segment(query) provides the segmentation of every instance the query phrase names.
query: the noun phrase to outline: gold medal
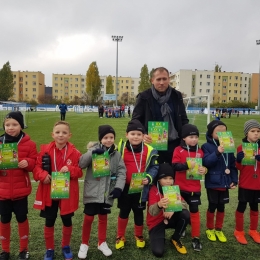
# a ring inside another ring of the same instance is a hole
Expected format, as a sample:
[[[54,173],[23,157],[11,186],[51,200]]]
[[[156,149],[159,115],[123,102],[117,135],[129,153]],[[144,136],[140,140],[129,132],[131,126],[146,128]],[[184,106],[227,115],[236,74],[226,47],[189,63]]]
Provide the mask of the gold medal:
[[[164,223],[167,225],[168,224],[168,220],[166,219],[164,219]]]
[[[230,174],[230,170],[227,168],[226,167],[225,172],[226,174]]]

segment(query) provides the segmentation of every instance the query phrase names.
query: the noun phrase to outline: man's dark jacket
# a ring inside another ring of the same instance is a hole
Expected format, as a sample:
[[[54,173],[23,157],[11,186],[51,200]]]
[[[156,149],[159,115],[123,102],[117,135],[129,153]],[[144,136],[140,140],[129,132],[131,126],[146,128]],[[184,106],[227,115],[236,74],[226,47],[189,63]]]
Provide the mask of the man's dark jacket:
[[[132,119],[136,119],[140,121],[143,125],[145,128],[146,135],[148,131],[148,121],[157,121],[154,112],[155,103],[153,102],[157,102],[153,97],[152,93],[151,88],[143,92],[138,94],[136,104],[133,112]],[[173,122],[176,129],[178,133],[178,136],[181,137],[181,132],[182,126],[188,123],[189,121],[188,119],[183,101],[182,94],[178,91],[172,88],[171,99],[174,109],[174,113]]]

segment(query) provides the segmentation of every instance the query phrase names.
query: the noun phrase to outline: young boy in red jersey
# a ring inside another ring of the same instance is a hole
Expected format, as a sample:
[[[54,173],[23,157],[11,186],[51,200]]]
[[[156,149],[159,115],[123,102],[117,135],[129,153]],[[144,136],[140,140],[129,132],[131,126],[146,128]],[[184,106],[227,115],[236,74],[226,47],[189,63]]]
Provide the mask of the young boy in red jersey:
[[[63,257],[67,260],[72,259],[73,255],[70,248],[70,242],[72,231],[72,216],[74,216],[74,212],[78,209],[79,195],[79,189],[78,178],[82,177],[82,170],[78,165],[81,154],[69,140],[71,136],[70,127],[68,123],[64,121],[59,121],[54,126],[52,134],[53,141],[49,144],[41,145],[41,147],[33,173],[35,181],[40,181],[37,191],[34,204],[34,208],[41,210],[40,215],[41,217],[45,218],[44,236],[46,248],[46,253],[43,260],[53,260],[54,256],[54,226],[57,216],[58,209],[60,209],[60,213],[63,224],[62,231],[62,251]],[[70,182],[69,199],[51,199],[51,177],[52,172],[70,173]],[[45,155],[49,155],[50,159],[50,172],[43,169],[42,160]]]
[[[12,211],[15,214],[18,225],[19,240],[20,246],[19,260],[24,260],[29,259],[28,245],[29,229],[29,225],[27,217],[28,211],[28,196],[31,192],[32,188],[29,174],[34,168],[37,155],[36,144],[32,141],[28,135],[23,132],[24,127],[23,114],[19,111],[11,112],[5,116],[3,125],[5,132],[0,138],[0,143],[2,144],[17,143],[18,155],[18,168],[12,169],[0,170],[0,213],[1,217],[0,228],[2,251],[0,255],[0,260],[8,260],[10,257],[10,242],[11,226],[10,224],[12,216]]]
[[[192,161],[187,162],[186,159],[187,157],[192,158],[203,158],[204,152],[198,147],[199,131],[195,125],[187,124],[182,127],[182,139],[180,145],[174,151],[172,162],[175,173],[175,185],[179,185],[181,193],[181,195],[185,200],[189,206],[190,214],[191,226],[192,246],[195,251],[201,251],[202,247],[199,237],[200,237],[200,215],[198,205],[201,205],[201,187],[200,180],[187,179],[186,175],[186,171],[189,169],[194,168],[196,162]],[[198,170],[200,174],[204,175],[208,171],[204,166],[199,166]]]
[[[150,245],[153,254],[157,257],[162,257],[164,253],[165,243],[165,230],[171,228],[175,230],[171,238],[171,242],[179,253],[183,254],[187,253],[185,246],[180,242],[181,235],[185,229],[190,220],[190,215],[187,209],[187,205],[185,201],[182,201],[182,205],[183,209],[179,212],[164,212],[164,209],[168,206],[169,199],[164,197],[162,189],[163,186],[172,186],[174,182],[174,173],[172,167],[167,163],[163,164],[160,164],[158,174],[155,179],[154,184],[151,188],[149,192],[148,208],[147,213],[147,223],[149,230]]]
[[[144,219],[143,212],[146,206],[146,201],[148,200],[149,184],[152,184],[153,178],[157,175],[158,169],[157,159],[158,155],[156,150],[143,142],[144,133],[144,129],[141,123],[137,120],[133,120],[128,123],[126,131],[127,142],[120,141],[118,150],[122,155],[126,168],[126,183],[121,196],[118,200],[118,207],[121,209],[118,217],[118,221],[116,245],[115,244],[116,249],[124,249],[125,235],[129,215],[132,209],[133,210],[134,216],[134,232],[136,241],[136,245],[138,248],[142,248],[146,245],[143,236],[143,223]],[[142,173],[145,172],[146,176],[141,183],[144,185],[143,191],[138,193],[128,194],[130,184],[133,173]]]
[[[239,201],[235,215],[236,225],[234,235],[239,243],[243,244],[247,244],[244,231],[244,213],[246,209],[247,203],[249,203],[250,209],[250,222],[249,235],[256,243],[260,243],[260,236],[258,232],[257,233],[259,215],[258,208],[258,203],[260,203],[260,151],[259,147],[260,143],[259,136],[260,138],[260,125],[258,121],[251,119],[253,120],[246,121],[244,125],[244,130],[245,138],[242,139],[242,142],[247,143],[257,143],[257,155],[254,156],[256,160],[255,165],[243,165],[242,161],[244,157],[244,153],[242,149],[242,144],[237,149],[237,155],[236,164],[237,168],[240,172],[239,178],[239,182],[238,199]]]

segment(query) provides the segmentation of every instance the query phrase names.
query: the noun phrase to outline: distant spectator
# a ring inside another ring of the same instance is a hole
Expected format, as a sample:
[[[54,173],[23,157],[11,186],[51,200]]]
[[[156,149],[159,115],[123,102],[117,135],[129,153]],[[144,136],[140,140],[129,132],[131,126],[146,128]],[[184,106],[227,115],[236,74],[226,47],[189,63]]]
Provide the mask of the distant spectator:
[[[245,109],[243,109],[243,115],[245,115]]]
[[[120,108],[121,112],[121,116],[124,117],[125,117],[125,106],[123,103]]]
[[[248,115],[250,115],[251,110],[252,109],[248,108]]]
[[[61,121],[65,120],[66,113],[67,109],[67,105],[65,103],[61,103],[59,106],[61,117]]]
[[[99,115],[99,118],[103,118],[104,109],[103,105],[99,105],[98,111]]]
[[[239,117],[239,110],[237,110],[237,117]]]
[[[215,118],[216,120],[220,120],[220,110],[216,109]]]
[[[232,110],[230,109],[228,110],[229,118],[231,118],[231,116]]]
[[[129,119],[131,115],[131,110],[129,105],[128,107],[128,115]]]

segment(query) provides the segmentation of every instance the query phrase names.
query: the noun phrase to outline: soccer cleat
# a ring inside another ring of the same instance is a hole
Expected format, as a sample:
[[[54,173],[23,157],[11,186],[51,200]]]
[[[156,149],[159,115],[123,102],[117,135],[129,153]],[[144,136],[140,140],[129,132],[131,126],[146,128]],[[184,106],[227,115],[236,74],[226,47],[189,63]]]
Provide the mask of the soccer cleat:
[[[70,246],[64,246],[62,249],[62,255],[63,253],[64,260],[72,260],[73,256],[72,252],[71,251]]]
[[[200,242],[199,238],[195,237],[192,239],[192,246],[195,251],[201,251],[202,250],[202,246]]]
[[[44,256],[44,260],[53,260],[54,258],[54,250],[50,249],[48,250],[47,250]]]
[[[135,236],[136,242],[136,243],[137,248],[144,248],[145,246],[145,242],[143,238],[143,236]]]
[[[248,233],[250,237],[254,240],[254,242],[259,244],[260,242],[260,234],[256,231],[258,230],[249,230],[249,233]]]
[[[175,247],[178,252],[182,254],[187,254],[187,251],[185,247],[181,242],[180,240],[174,240],[172,239],[171,241],[172,243]]]
[[[237,241],[241,244],[245,245],[247,244],[247,240],[246,240],[244,231],[239,231],[235,230],[234,233],[234,235]]]
[[[216,241],[215,229],[214,231],[214,229],[207,229],[206,232],[207,238],[211,241]]]
[[[0,260],[9,260],[10,254],[11,253],[7,252],[3,251],[4,252],[1,252],[0,256]]]
[[[217,229],[215,232],[215,236],[217,237],[219,241],[225,243],[223,242],[227,242],[227,239],[223,232],[220,230],[218,231]]]
[[[78,258],[81,259],[86,259],[88,250],[89,248],[89,246],[85,244],[81,244],[80,247],[78,254]]]
[[[120,250],[124,248],[125,241],[125,237],[124,236],[122,237],[117,237],[115,247],[117,250]]]
[[[18,260],[25,260],[29,259],[30,256],[28,251],[26,250],[24,250],[20,252],[18,258]]]
[[[101,243],[98,247],[98,248],[105,256],[109,256],[112,255],[112,251],[111,250],[108,246],[106,242]]]

